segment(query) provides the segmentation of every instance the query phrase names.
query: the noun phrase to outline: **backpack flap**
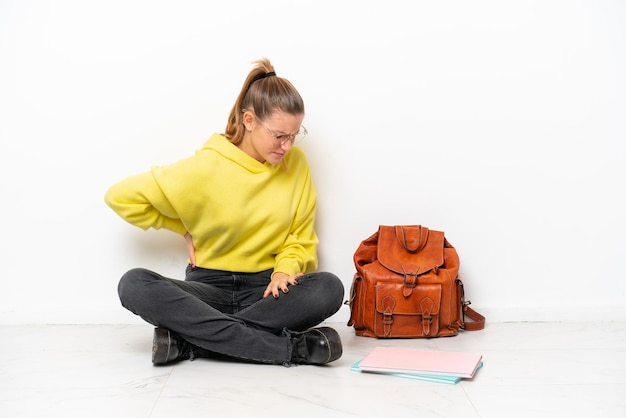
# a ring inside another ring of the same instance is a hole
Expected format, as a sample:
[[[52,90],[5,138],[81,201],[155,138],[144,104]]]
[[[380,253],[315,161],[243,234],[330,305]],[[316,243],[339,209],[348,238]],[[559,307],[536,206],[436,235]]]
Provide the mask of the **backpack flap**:
[[[389,270],[404,276],[409,287],[414,286],[418,276],[439,268],[444,265],[444,232],[435,231],[419,225],[413,226],[380,226],[379,231],[377,256],[379,263]]]

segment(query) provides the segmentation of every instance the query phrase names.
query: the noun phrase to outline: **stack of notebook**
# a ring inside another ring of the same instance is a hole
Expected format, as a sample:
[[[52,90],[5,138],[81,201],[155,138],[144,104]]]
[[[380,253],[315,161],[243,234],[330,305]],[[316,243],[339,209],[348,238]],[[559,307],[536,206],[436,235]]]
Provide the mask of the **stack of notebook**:
[[[455,384],[464,379],[471,379],[479,368],[483,366],[482,355],[478,353],[441,351],[390,347],[376,347],[363,359],[352,365],[352,370],[362,372],[384,374],[406,378],[451,384]]]

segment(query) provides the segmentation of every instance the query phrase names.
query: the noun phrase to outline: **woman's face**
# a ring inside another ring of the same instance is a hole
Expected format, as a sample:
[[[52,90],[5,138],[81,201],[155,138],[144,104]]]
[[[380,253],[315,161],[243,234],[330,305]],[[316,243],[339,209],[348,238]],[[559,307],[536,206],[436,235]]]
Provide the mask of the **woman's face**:
[[[262,163],[268,162],[273,165],[281,162],[285,155],[291,148],[293,144],[293,136],[300,131],[304,115],[294,115],[275,110],[272,115],[264,121],[260,121],[250,110],[244,113],[243,119],[246,130],[242,142],[237,146],[253,158]]]

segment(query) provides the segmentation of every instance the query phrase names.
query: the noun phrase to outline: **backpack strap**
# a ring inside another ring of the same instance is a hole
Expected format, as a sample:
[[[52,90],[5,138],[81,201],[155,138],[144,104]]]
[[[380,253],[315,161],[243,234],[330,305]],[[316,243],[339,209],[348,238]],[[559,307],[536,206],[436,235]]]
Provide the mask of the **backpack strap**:
[[[466,302],[463,307],[463,329],[467,331],[471,331],[480,330],[484,328],[485,322],[485,317],[468,306],[470,302]],[[473,321],[467,322],[465,319],[465,315]]]
[[[484,329],[485,323],[485,317],[473,309],[469,307],[471,301],[465,301],[464,287],[462,282],[460,278],[457,278],[456,282],[458,287],[458,290],[463,318],[462,324],[460,328],[467,331],[473,331],[480,330]],[[472,322],[466,322],[466,315],[471,321]]]

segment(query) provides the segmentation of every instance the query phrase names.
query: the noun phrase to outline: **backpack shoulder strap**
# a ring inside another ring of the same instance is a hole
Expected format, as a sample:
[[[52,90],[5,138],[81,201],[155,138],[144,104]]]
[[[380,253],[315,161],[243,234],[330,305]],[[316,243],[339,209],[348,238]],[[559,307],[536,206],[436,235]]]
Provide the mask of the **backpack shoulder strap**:
[[[484,328],[485,322],[485,317],[471,308],[466,304],[463,308],[463,317],[464,315],[463,323],[464,323],[462,328],[465,330],[470,331],[480,330]],[[464,321],[466,315],[470,320],[471,318],[471,322]]]

